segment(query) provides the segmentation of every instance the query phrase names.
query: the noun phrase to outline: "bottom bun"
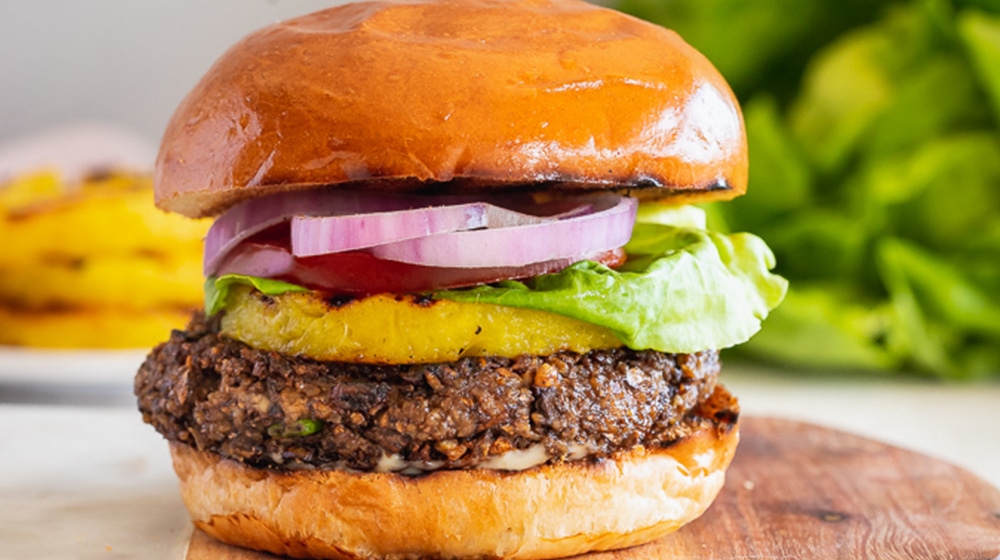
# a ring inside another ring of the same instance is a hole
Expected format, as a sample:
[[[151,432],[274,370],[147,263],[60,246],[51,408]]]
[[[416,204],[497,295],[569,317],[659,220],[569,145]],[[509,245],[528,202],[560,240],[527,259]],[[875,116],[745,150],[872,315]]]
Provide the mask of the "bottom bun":
[[[175,469],[180,479],[182,496],[196,526],[211,536],[230,544],[294,557],[343,559],[356,558],[553,558],[638,545],[658,539],[703,514],[719,492],[737,444],[735,400],[720,387],[710,401],[731,403],[732,408],[709,406],[714,415],[694,421],[690,435],[663,449],[638,448],[601,459],[548,464],[517,472],[489,470],[448,470],[415,477],[389,473],[357,473],[334,470],[277,471],[258,469],[177,443],[170,443]]]

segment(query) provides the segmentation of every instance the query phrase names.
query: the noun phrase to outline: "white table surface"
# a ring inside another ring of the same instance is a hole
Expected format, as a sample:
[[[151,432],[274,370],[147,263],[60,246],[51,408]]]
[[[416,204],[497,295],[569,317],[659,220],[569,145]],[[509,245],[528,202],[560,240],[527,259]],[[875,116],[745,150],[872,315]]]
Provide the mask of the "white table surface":
[[[0,557],[21,560],[59,558],[96,559],[156,558],[183,559],[190,529],[170,466],[165,442],[148,426],[144,425],[135,409],[128,380],[119,383],[71,386],[0,382],[0,506]],[[728,387],[740,397],[744,414],[788,417],[846,430],[950,461],[1000,487],[1000,383],[981,385],[951,385],[908,379],[883,379],[852,376],[771,374],[763,370],[728,368],[722,375]]]

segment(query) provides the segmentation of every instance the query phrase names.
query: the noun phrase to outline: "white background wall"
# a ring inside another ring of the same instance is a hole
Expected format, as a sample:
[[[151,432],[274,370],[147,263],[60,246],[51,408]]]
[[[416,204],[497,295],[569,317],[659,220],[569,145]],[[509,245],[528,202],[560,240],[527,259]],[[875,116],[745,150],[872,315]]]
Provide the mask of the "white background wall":
[[[174,108],[218,56],[242,36],[263,25],[339,3],[343,0],[0,0],[0,145],[33,132],[71,122],[100,121],[124,126],[156,143]]]

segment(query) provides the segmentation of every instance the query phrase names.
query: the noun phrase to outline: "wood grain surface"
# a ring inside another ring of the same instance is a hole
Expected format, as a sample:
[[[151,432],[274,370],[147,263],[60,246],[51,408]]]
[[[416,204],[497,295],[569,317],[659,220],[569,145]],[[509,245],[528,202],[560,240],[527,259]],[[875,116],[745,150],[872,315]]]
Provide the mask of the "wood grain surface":
[[[741,426],[742,440],[721,495],[703,517],[661,541],[633,549],[580,556],[575,560],[746,559],[1000,560],[1000,492],[975,476],[946,462],[850,434],[809,424],[770,418],[743,418]],[[195,530],[186,560],[263,560],[277,557],[225,546]]]

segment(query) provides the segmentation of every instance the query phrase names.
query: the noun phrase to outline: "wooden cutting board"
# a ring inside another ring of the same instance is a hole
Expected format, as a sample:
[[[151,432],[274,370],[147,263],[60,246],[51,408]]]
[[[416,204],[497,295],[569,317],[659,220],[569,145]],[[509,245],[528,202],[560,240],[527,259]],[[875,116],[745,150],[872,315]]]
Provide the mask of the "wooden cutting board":
[[[1000,560],[1000,492],[967,471],[942,461],[843,432],[804,423],[768,418],[743,418],[741,426],[742,439],[722,493],[705,515],[676,533],[649,545],[621,551],[583,555],[574,560],[747,559],[897,559]],[[277,557],[226,546],[195,530],[186,560],[263,560]]]

